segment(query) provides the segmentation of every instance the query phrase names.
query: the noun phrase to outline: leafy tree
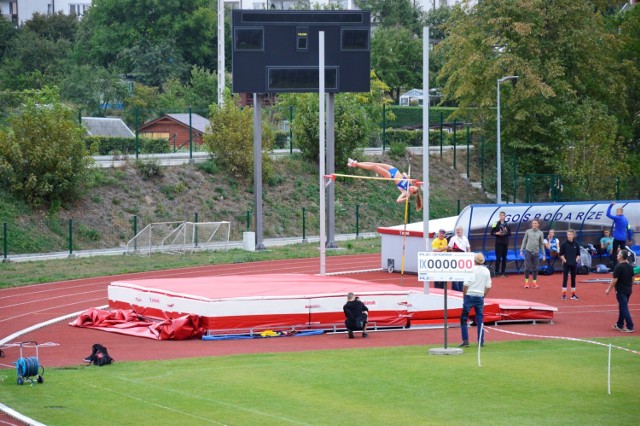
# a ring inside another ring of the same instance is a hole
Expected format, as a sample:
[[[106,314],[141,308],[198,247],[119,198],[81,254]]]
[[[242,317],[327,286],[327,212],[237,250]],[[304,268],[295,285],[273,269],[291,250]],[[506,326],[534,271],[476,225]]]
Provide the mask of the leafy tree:
[[[55,83],[57,77],[61,72],[65,62],[70,52],[71,46],[69,41],[65,39],[59,39],[55,41],[45,38],[31,31],[21,30],[12,40],[6,52],[0,65],[0,86],[15,90],[38,88]]]
[[[384,28],[401,27],[407,28],[415,34],[420,34],[422,30],[423,13],[419,6],[410,0],[365,0],[358,2],[361,8],[370,10],[372,15],[372,20],[374,24]]]
[[[218,77],[217,72],[213,72],[203,67],[194,66],[191,70],[189,84],[189,89],[185,94],[185,100],[188,105],[195,109],[208,109],[210,104],[217,102],[217,91]]]
[[[335,96],[335,156],[336,164],[345,164],[348,157],[357,149],[368,145],[374,126],[368,114],[366,107],[358,101],[357,95],[350,93],[342,93]],[[295,109],[295,116],[292,126],[293,136],[304,157],[317,163],[319,159],[319,123],[318,119],[319,113],[318,109],[319,105],[318,94],[312,93],[289,95],[291,97],[284,102],[293,102]]]
[[[22,28],[24,30],[33,32],[46,39],[53,41],[64,39],[73,42],[79,25],[79,21],[75,15],[69,15],[61,12],[52,15],[37,13],[34,14],[31,19],[27,20]]]
[[[118,74],[103,68],[87,65],[68,65],[65,72],[60,81],[60,92],[62,97],[80,107],[85,115],[96,115],[100,116],[105,115],[110,104],[122,103],[127,95],[127,87],[120,79]]]
[[[397,104],[399,101],[401,90],[405,87],[416,87],[422,83],[422,40],[409,30],[398,26],[399,27],[379,28],[373,34],[371,45],[371,64],[377,75],[390,89],[390,94]]]
[[[613,158],[618,125],[615,112],[620,110],[618,104],[626,102],[626,85],[621,65],[614,56],[620,45],[615,36],[606,32],[601,18],[588,3],[568,0],[490,0],[481,2],[471,9],[455,8],[447,30],[448,36],[438,47],[446,52],[446,60],[438,80],[443,86],[443,95],[460,103],[459,114],[471,114],[475,122],[487,129],[489,138],[495,135],[490,125],[494,123],[497,78],[510,75],[519,75],[519,81],[503,83],[501,103],[503,153],[518,158],[519,174],[538,173],[542,170],[563,174],[567,172],[565,148],[573,145],[578,152],[591,144],[592,139],[584,136],[589,134],[601,136],[599,154]],[[574,181],[585,191],[593,189],[585,183],[601,178],[601,171],[594,175],[592,167],[573,170]],[[629,171],[620,161],[607,170],[609,175],[625,176]],[[606,194],[595,189],[588,197],[609,197],[615,189],[613,183]],[[602,113],[602,119],[585,119],[581,114]],[[583,132],[575,132],[581,125]]]
[[[17,195],[22,196],[27,203],[37,206],[44,205],[55,205],[65,201],[74,200],[79,194],[81,182],[91,160],[87,155],[83,139],[84,131],[71,110],[61,103],[58,92],[50,88],[36,92],[25,92],[22,107],[9,118],[9,128],[0,132],[0,181],[4,187],[8,188]]]
[[[430,43],[435,46],[446,38],[446,25],[451,17],[451,8],[447,6],[442,6],[428,12],[425,14],[425,25],[429,26]],[[432,88],[436,86],[436,79],[443,65],[444,60],[447,56],[444,49],[432,49],[429,56],[430,80],[430,87]]]
[[[164,75],[176,75],[167,72],[171,66],[186,63],[213,69],[216,63],[216,37],[217,18],[214,0],[197,0],[186,2],[174,0],[165,1],[149,0],[94,0],[92,6],[82,20],[76,54],[81,62],[90,62],[107,68],[118,61],[123,73],[147,76],[146,84],[151,83],[149,74],[144,73],[144,64],[149,64]],[[147,57],[139,62],[134,60],[137,53]],[[162,48],[169,48],[169,52],[163,52]],[[145,55],[146,49],[152,50]]]
[[[125,122],[130,126],[139,126],[148,120],[156,118],[161,115],[158,109],[160,105],[159,95],[159,91],[157,87],[152,87],[137,83],[135,83],[131,93],[125,98],[124,105],[125,112],[124,117]]]
[[[137,82],[151,86],[159,86],[165,81],[172,77],[182,77],[188,67],[177,47],[175,41],[171,40],[163,40],[155,44],[147,40],[143,40],[130,47],[125,47],[118,53],[115,65],[118,69],[124,70],[126,74],[132,78]]]
[[[201,67],[194,66],[191,70],[190,78],[187,84],[182,84],[180,80],[173,78],[163,84],[163,93],[158,96],[159,100],[159,106],[167,110],[184,110],[190,107],[195,112],[208,111],[211,104],[217,101],[217,74]]]
[[[6,51],[10,45],[13,38],[17,34],[17,30],[15,26],[9,21],[5,19],[0,19],[0,61],[4,55]]]
[[[220,166],[230,175],[240,179],[249,180],[253,178],[253,108],[246,107],[242,108],[235,104],[231,97],[227,96],[223,106],[212,104],[210,108],[210,123],[211,131],[207,131],[203,137],[205,147],[212,156],[216,164]],[[273,145],[274,139],[274,133],[266,121],[262,119],[262,154],[263,176],[267,175],[271,169],[270,164],[271,160],[267,154]]]
[[[42,87],[56,84],[58,78],[63,72],[64,66],[71,52],[71,48],[78,23],[75,17],[60,13],[49,16],[36,13],[18,29],[5,27],[6,21],[0,24],[0,52],[5,54],[1,56],[0,67],[0,87],[16,90],[22,90]]]
[[[610,22],[610,31],[620,36],[622,42],[618,62],[624,67],[627,86],[627,97],[626,112],[620,126],[629,157],[629,162],[636,186],[636,196],[638,196],[640,177],[640,95],[640,53],[640,7],[634,7],[624,13],[616,14]]]

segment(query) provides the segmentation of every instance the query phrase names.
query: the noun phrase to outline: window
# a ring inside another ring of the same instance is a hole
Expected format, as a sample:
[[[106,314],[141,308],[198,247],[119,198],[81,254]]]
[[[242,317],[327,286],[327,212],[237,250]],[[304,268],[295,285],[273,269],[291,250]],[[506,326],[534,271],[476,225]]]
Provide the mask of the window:
[[[343,29],[341,32],[341,50],[369,50],[369,29]]]
[[[82,17],[86,12],[89,9],[90,5],[88,4],[84,4],[77,3],[73,4],[69,4],[69,13],[70,15],[74,15],[78,17]]]
[[[298,67],[278,68],[272,67],[268,69],[268,90],[273,91],[312,91],[319,90],[319,72],[317,67]],[[337,67],[325,67],[325,89],[335,91],[337,88],[338,71]]]
[[[239,50],[260,51],[264,49],[264,28],[236,28],[234,36],[234,49]]]
[[[296,51],[308,51],[308,41],[309,31],[308,27],[297,27],[296,32]]]

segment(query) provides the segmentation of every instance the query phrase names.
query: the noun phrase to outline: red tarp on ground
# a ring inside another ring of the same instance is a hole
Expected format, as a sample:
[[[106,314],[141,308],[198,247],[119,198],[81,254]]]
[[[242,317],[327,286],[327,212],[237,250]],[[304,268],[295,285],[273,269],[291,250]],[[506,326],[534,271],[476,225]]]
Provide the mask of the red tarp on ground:
[[[78,318],[69,324],[78,327],[98,329],[111,332],[160,340],[181,340],[193,338],[199,338],[207,331],[200,324],[200,318],[195,315],[186,315],[179,318],[157,321],[144,318],[132,310],[118,310],[108,311],[92,308],[78,315]]]

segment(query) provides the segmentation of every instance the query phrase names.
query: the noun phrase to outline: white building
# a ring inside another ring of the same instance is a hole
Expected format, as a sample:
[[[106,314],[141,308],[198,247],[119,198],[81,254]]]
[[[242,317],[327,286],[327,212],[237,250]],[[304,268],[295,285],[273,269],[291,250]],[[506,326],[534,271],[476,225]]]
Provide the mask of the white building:
[[[10,1],[0,0],[0,17],[21,25],[32,17],[34,13],[47,14],[52,14],[61,12],[65,14],[74,14],[79,17],[83,16],[91,5],[91,0],[14,0]]]

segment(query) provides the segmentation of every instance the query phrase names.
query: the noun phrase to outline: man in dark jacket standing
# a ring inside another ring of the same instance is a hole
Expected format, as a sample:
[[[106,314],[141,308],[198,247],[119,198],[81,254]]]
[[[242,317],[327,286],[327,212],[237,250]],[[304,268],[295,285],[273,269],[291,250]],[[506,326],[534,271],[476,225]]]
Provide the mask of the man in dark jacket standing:
[[[570,229],[567,232],[567,240],[562,243],[560,247],[559,256],[563,264],[562,300],[567,300],[567,284],[569,272],[571,275],[571,300],[579,300],[578,296],[575,294],[576,288],[576,281],[577,265],[580,258],[580,245],[574,240],[575,236],[575,232]]]
[[[634,268],[628,263],[628,254],[627,250],[623,249],[618,252],[617,258],[618,263],[614,269],[613,274],[613,278],[605,293],[607,296],[615,286],[616,296],[619,306],[619,316],[617,322],[612,326],[616,330],[629,333],[634,332],[634,326],[629,309],[629,301],[632,291]]]
[[[348,336],[350,339],[355,337],[353,331],[362,330],[362,337],[365,338],[367,337],[368,309],[351,291],[347,296],[347,303],[344,305],[343,310],[346,318],[345,325],[348,331]]]
[[[492,225],[491,234],[495,236],[495,242],[496,266],[495,270],[496,276],[500,276],[504,277],[505,275],[509,238],[511,234],[510,228],[505,219],[506,215],[504,211],[500,211],[499,214],[499,220]]]

